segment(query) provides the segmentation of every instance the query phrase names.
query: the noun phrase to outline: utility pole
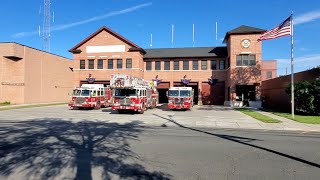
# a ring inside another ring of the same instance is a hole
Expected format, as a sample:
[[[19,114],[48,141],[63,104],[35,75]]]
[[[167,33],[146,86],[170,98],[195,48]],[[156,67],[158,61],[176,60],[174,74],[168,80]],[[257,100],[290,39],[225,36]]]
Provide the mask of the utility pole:
[[[51,16],[50,7],[51,4],[50,0],[44,0],[44,5],[43,20],[42,37],[43,47],[43,51],[50,52],[50,19],[51,21],[50,14]]]

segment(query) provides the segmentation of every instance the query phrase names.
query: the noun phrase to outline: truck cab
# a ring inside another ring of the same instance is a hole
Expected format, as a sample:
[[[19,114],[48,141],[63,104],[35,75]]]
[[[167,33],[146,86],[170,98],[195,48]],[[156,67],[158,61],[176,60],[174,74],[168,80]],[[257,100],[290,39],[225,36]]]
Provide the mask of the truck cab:
[[[72,94],[72,98],[69,104],[68,105],[74,109],[79,109],[90,108],[99,109],[102,107],[110,106],[111,96],[110,88],[106,87],[105,88],[103,84],[83,84],[82,86],[74,89]]]
[[[191,87],[171,87],[168,92],[168,107],[170,110],[173,109],[190,109],[192,108],[194,103],[193,102],[194,91],[193,90]]]

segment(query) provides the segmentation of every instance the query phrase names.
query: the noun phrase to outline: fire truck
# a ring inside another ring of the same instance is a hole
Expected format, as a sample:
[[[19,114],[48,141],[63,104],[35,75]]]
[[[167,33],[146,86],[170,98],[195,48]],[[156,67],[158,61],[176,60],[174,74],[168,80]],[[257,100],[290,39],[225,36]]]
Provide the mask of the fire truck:
[[[190,109],[193,107],[194,101],[193,102],[194,96],[194,92],[192,88],[190,87],[171,87],[168,92],[168,107],[170,110],[175,109]]]
[[[134,111],[138,112],[142,114],[149,108],[155,108],[158,103],[158,93],[156,87],[156,83],[152,81],[148,81],[140,78],[125,74],[112,74],[110,80],[110,86],[114,91],[112,110],[115,110],[122,114],[125,111]]]
[[[102,107],[106,107],[111,105],[112,99],[112,93],[109,86],[105,88],[103,84],[84,84],[80,87],[76,88],[73,90],[72,99],[70,103],[68,105],[74,109],[78,109],[91,108],[98,110]]]

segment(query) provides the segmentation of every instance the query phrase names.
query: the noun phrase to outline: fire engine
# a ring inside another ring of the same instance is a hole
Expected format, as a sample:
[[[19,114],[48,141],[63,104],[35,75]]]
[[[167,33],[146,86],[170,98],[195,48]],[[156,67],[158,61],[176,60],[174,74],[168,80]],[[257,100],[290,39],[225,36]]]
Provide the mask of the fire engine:
[[[112,110],[116,110],[120,113],[127,111],[134,111],[138,112],[142,114],[149,108],[155,108],[158,103],[158,93],[156,87],[156,83],[152,81],[148,81],[140,78],[125,74],[112,74],[110,80],[110,85],[114,92]]]
[[[175,109],[191,109],[193,106],[194,91],[193,90],[191,87],[171,87],[168,92],[168,107],[170,110]]]
[[[74,109],[92,108],[96,109],[96,110],[101,108],[102,107],[106,107],[111,105],[111,99],[112,97],[110,87],[106,87],[105,88],[103,84],[84,84],[80,87],[76,88],[73,90],[72,99],[70,103],[68,105]]]

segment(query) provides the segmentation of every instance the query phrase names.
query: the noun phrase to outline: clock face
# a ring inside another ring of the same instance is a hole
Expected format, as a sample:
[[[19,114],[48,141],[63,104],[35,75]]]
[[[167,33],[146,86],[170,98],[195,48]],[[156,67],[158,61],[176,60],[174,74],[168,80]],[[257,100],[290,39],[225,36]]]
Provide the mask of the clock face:
[[[243,39],[241,42],[242,47],[245,48],[249,48],[250,46],[251,41],[248,39]]]

